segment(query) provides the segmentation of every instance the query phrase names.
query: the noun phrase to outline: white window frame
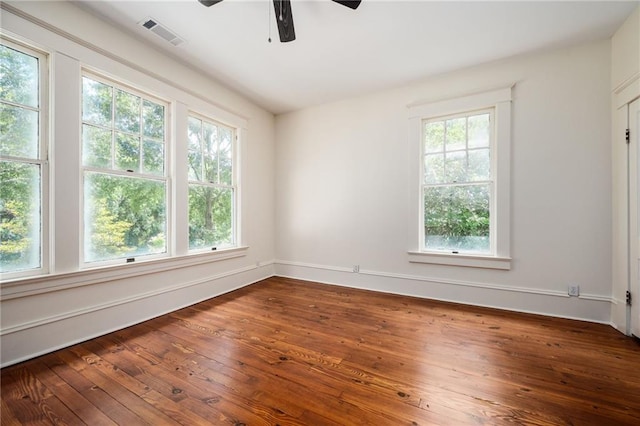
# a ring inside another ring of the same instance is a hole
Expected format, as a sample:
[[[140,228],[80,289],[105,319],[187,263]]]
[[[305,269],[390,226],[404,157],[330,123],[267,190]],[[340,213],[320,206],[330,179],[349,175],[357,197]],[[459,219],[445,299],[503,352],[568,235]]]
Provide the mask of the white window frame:
[[[38,58],[39,85],[38,92],[38,117],[39,147],[37,159],[9,157],[2,157],[2,159],[16,161],[25,163],[36,164],[40,167],[40,267],[31,269],[5,273],[0,273],[0,280],[9,280],[43,275],[49,273],[50,263],[50,203],[49,198],[50,194],[49,163],[49,98],[49,54],[41,50],[4,35],[0,33],[0,40],[4,45],[23,53]]]
[[[408,260],[413,263],[420,263],[508,270],[511,266],[510,247],[510,163],[512,86],[508,87],[440,101],[412,105],[408,107],[410,159],[410,179],[411,201],[408,236],[409,240]],[[494,139],[491,144],[491,154],[492,184],[490,227],[491,253],[487,254],[458,253],[426,250],[424,246],[424,202],[422,189],[424,180],[423,129],[423,122],[430,119],[461,114],[466,115],[475,111],[492,109],[494,118],[493,129]]]
[[[238,145],[239,138],[238,134],[240,129],[221,122],[206,115],[190,110],[187,118],[192,117],[201,120],[204,125],[205,122],[226,128],[232,131],[231,149],[232,153],[232,180],[231,185],[192,180],[188,176],[188,160],[185,168],[187,175],[187,193],[192,184],[215,188],[223,188],[232,190],[232,230],[232,244],[214,247],[194,248],[195,249],[188,248],[188,253],[193,254],[221,250],[233,249],[239,247],[238,222],[238,204],[239,194],[238,175],[239,163],[238,159],[239,153],[239,149]],[[189,224],[189,213],[187,210],[187,228],[186,232],[188,241],[189,232],[188,228]],[[188,157],[188,146],[186,149]]]
[[[167,100],[158,97],[143,90],[121,82],[117,80],[103,75],[98,72],[89,69],[83,68],[80,77],[79,83],[82,87],[82,79],[85,77],[123,91],[164,106],[164,121],[165,125],[164,146],[164,175],[148,175],[137,172],[122,171],[114,169],[107,169],[85,166],[83,160],[83,144],[82,135],[79,139],[80,159],[80,204],[85,211],[85,203],[84,190],[86,173],[98,173],[122,177],[132,177],[140,179],[163,180],[165,185],[165,252],[149,254],[97,261],[86,261],[85,256],[85,233],[84,214],[80,218],[82,222],[79,230],[80,234],[80,268],[84,269],[123,264],[134,262],[166,258],[173,256],[173,237],[172,214],[173,210],[171,172],[173,168],[172,164],[172,147],[170,115],[171,103]],[[83,93],[80,89],[80,136],[84,123],[82,116]]]

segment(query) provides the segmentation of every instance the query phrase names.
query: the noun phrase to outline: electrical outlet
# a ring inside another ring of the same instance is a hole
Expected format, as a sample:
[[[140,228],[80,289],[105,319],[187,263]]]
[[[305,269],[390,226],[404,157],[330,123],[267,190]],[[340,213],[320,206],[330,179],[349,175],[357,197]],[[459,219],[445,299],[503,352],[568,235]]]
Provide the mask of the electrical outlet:
[[[580,289],[578,285],[569,285],[568,288],[568,294],[569,296],[578,297],[580,293]]]
[[[360,267],[359,265],[354,265],[353,268],[353,272],[355,273],[359,273]]]

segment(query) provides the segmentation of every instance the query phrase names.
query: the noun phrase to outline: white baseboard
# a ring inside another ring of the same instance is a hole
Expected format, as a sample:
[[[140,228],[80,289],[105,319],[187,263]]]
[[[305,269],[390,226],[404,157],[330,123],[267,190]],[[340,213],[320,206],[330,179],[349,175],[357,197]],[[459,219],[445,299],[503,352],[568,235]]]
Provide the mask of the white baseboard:
[[[382,292],[507,310],[611,325],[611,305],[614,301],[610,296],[582,294],[578,297],[569,297],[566,292],[477,282],[454,280],[360,269],[358,273],[344,267],[327,266],[282,260],[275,260],[275,275],[280,276],[341,286]]]

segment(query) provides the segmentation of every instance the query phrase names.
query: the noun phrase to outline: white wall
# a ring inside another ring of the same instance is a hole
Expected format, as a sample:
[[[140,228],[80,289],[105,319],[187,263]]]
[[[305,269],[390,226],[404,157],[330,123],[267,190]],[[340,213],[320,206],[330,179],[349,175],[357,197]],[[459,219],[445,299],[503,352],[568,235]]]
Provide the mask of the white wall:
[[[610,319],[611,285],[611,248],[610,57],[611,53],[609,40],[547,53],[514,58],[437,77],[396,89],[303,110],[276,117],[277,154],[276,159],[276,274],[364,288],[608,323]],[[408,130],[407,106],[416,102],[445,99],[509,85],[515,82],[512,121],[511,241],[512,270],[505,271],[408,263],[408,210],[416,207],[417,195],[408,192],[409,163],[420,159],[409,158]],[[581,298],[568,298],[567,284],[580,284]],[[357,263],[361,273],[350,272]]]
[[[640,71],[640,5],[625,21],[612,37],[612,58],[611,65],[612,69],[611,80],[613,89],[617,88],[626,82],[630,82]]]
[[[2,30],[49,52],[51,58],[53,118],[52,144],[54,157],[52,187],[53,203],[55,260],[50,276],[3,283],[0,305],[1,317],[1,362],[4,366],[186,306],[273,275],[274,241],[274,183],[275,121],[273,115],[212,80],[165,56],[67,2],[5,2],[10,9],[2,9]],[[88,66],[175,101],[177,113],[187,105],[201,112],[208,112],[221,121],[241,123],[241,160],[242,244],[248,249],[174,258],[95,270],[78,271],[78,246],[77,221],[80,217],[79,190],[73,191],[65,182],[79,182],[77,163],[79,159],[79,74],[81,66]]]

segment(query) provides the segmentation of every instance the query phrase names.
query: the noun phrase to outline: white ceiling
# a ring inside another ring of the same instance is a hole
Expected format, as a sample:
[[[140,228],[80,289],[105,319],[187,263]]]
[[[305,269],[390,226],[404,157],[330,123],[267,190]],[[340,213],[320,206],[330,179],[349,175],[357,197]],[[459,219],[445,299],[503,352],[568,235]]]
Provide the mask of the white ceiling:
[[[488,2],[364,0],[356,11],[327,0],[291,0],[297,40],[280,44],[271,0],[225,0],[208,8],[193,0],[99,1],[81,0],[79,5],[197,68],[276,114],[404,84],[437,74],[515,55],[610,37],[640,1],[575,1],[571,2],[525,1]],[[175,47],[138,24],[150,16],[187,42]]]

